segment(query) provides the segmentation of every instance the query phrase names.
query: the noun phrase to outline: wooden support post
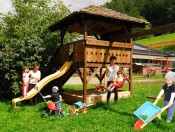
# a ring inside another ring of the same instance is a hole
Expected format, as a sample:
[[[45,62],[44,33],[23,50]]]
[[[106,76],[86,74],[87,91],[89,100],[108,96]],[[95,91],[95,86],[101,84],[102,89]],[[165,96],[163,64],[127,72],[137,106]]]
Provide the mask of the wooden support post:
[[[130,62],[129,75],[129,81],[130,79],[129,84],[129,89],[131,96],[132,94],[132,51],[131,49],[130,58]],[[132,39],[130,39],[130,43],[132,43]]]
[[[83,84],[83,79],[82,74],[79,68],[77,66],[76,68],[77,74],[78,74]]]
[[[64,37],[66,33],[66,30],[62,29],[64,30],[61,30],[61,45],[63,45],[64,41]]]
[[[87,60],[86,62],[87,58],[88,57],[84,56],[84,61],[83,74],[83,102],[86,102],[86,98],[87,88],[87,65],[86,67]],[[84,54],[86,53],[86,46],[84,50],[85,53]]]
[[[105,70],[100,79],[101,81],[105,78],[106,72]]]
[[[102,85],[102,79],[103,81],[102,76],[102,68],[100,68],[100,85]]]
[[[100,76],[97,74],[94,75],[100,80]],[[92,68],[89,69],[93,72],[91,73],[94,73],[94,69]]]
[[[83,102],[86,102],[87,86],[87,55],[86,57],[87,50],[86,46],[87,36],[87,30],[86,32],[87,26],[86,22],[85,22],[84,37],[84,59],[83,74]]]
[[[87,80],[87,82],[89,82],[99,70],[101,67],[96,68],[95,70]]]

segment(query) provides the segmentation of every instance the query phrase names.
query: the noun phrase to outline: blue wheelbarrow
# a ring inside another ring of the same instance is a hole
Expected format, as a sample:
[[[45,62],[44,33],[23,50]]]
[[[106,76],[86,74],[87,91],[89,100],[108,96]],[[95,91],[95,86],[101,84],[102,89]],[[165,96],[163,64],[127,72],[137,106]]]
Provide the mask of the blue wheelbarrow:
[[[166,106],[162,108],[159,107],[148,101],[146,102],[134,112],[134,116],[135,115],[139,118],[134,125],[134,129],[137,130],[141,130],[150,122],[157,117],[160,119],[161,119],[161,113],[167,109],[169,107],[167,106]]]

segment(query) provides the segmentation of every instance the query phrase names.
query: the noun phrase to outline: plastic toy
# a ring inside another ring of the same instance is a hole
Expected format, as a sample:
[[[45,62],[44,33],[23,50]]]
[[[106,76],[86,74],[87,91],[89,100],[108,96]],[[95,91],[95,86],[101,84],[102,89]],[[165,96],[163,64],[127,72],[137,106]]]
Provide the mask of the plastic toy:
[[[61,108],[61,102],[59,101],[60,102],[55,102],[49,101],[47,105],[47,106],[49,110],[51,115],[52,111],[56,112],[54,113],[57,114],[60,116],[65,116],[62,109]],[[56,106],[57,103],[58,106]]]
[[[42,95],[40,91],[39,93],[47,105],[47,106],[49,110],[49,114],[44,113],[44,115],[43,113],[41,117],[47,117],[51,115],[52,111],[54,111],[56,115],[57,114],[60,116],[65,116],[61,108],[61,101],[55,102],[49,101],[47,102],[43,95]],[[56,105],[57,103],[57,107]]]
[[[47,105],[49,112],[49,113],[45,111],[41,114],[42,119],[43,118],[46,118],[52,115],[53,111],[55,113],[53,114],[58,114],[60,116],[65,116],[62,109],[61,108],[61,102],[56,103],[58,102],[56,102],[48,101]],[[56,104],[59,104],[57,107]]]
[[[161,113],[167,109],[169,107],[167,106],[166,106],[162,108],[160,108],[157,106],[148,101],[146,102],[134,112],[134,116],[135,115],[139,118],[134,125],[134,129],[137,130],[141,130],[150,122],[155,118],[158,117],[160,120],[161,118]]]
[[[106,90],[106,89],[103,85],[97,86],[99,85],[94,85],[96,90],[100,92],[105,92]]]
[[[66,115],[70,113],[68,112],[71,111],[71,115],[74,116],[78,115],[78,112],[81,108],[82,112],[83,114],[84,112],[84,114],[88,112],[86,110],[88,106],[89,106],[93,104],[88,104],[87,106],[87,104],[80,101],[75,103],[74,102],[74,107],[72,108],[73,107],[68,107],[66,113]]]

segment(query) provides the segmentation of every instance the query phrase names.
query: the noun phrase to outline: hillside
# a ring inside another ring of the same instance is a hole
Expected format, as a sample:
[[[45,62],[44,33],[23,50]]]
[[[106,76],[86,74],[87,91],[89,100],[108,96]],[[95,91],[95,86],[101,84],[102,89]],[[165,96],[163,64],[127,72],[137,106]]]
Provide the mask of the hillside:
[[[159,50],[159,49],[162,50],[162,48],[166,51],[172,50],[175,51],[175,33],[169,33],[171,34],[166,34],[159,36],[154,36],[143,39],[137,40],[134,41],[135,44],[139,44],[147,46],[151,48]]]
[[[157,43],[161,43],[167,41],[174,41],[174,45],[175,43],[175,33],[169,33],[171,34],[167,34],[159,36],[155,36],[143,39],[137,40],[134,41],[134,43],[138,44],[147,45]]]

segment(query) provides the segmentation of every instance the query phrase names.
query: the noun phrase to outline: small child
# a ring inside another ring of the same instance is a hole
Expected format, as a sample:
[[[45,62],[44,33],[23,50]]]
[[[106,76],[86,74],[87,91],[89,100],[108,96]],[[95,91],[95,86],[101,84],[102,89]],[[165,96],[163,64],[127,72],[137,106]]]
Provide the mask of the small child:
[[[52,94],[50,95],[44,96],[44,98],[52,98],[52,101],[55,102],[56,102],[56,107],[57,105],[58,109],[61,109],[61,103],[63,100],[62,101],[62,97],[58,92],[59,88],[56,86],[55,85],[52,89]]]
[[[114,88],[121,88],[124,82],[124,80],[128,79],[126,78],[121,70],[120,69],[117,73],[117,78],[115,78],[109,86],[108,89],[109,92],[112,92]]]
[[[154,104],[158,104],[157,103],[160,99],[163,94],[165,95],[164,98],[164,107],[168,107],[167,111],[166,109],[167,113],[167,123],[170,123],[172,121],[173,115],[175,108],[175,99],[174,101],[175,95],[175,87],[174,83],[175,79],[175,73],[171,71],[170,71],[166,73],[165,78],[166,79],[166,83],[161,90],[158,95],[154,103]]]
[[[29,68],[28,67],[24,67],[23,69],[22,78],[22,92],[24,99],[27,95],[29,84],[29,75],[30,77]]]

